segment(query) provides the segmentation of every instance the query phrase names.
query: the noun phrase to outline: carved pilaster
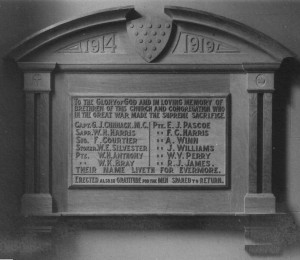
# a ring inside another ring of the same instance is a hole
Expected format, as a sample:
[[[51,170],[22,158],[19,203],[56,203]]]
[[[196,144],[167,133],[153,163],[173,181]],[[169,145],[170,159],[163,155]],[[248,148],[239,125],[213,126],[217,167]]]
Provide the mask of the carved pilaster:
[[[50,178],[50,106],[51,78],[51,74],[55,67],[55,64],[23,63],[19,63],[19,67],[24,71],[24,84],[26,113],[25,126],[25,193],[22,198],[22,214],[27,215],[36,215],[52,213],[52,197],[50,193],[50,188],[49,184]]]
[[[256,93],[249,93],[249,130],[250,128],[249,135],[249,171],[248,192],[251,193],[257,193],[257,152],[258,148],[257,139],[258,138],[257,133],[257,127],[258,123],[257,120],[258,98],[258,94]]]
[[[263,96],[263,148],[262,157],[263,155],[262,164],[262,168],[263,172],[262,179],[262,192],[265,193],[272,193],[272,158],[272,93],[264,93]]]
[[[34,106],[35,108],[34,101],[34,93],[27,93],[25,96],[25,134],[26,132],[25,141],[25,152],[26,150],[25,157],[25,192],[28,193],[34,193],[35,188],[34,185],[34,144],[35,142],[34,137],[35,139],[34,132],[35,134],[34,127]]]
[[[249,173],[248,192],[245,198],[245,213],[275,213],[275,198],[272,192],[271,186],[272,162],[272,93],[274,90],[274,77],[273,73],[248,73],[248,80],[249,104]]]

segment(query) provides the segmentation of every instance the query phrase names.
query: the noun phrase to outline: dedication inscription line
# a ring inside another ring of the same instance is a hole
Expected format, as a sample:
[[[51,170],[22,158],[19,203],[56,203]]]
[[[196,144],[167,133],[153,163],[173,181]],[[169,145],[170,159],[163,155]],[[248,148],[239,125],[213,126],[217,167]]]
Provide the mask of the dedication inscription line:
[[[82,186],[87,187],[110,186],[191,187],[227,187],[228,183],[227,172],[227,142],[227,131],[228,103],[226,95],[165,96],[140,96],[136,95],[128,96],[82,96],[71,96],[71,187]]]

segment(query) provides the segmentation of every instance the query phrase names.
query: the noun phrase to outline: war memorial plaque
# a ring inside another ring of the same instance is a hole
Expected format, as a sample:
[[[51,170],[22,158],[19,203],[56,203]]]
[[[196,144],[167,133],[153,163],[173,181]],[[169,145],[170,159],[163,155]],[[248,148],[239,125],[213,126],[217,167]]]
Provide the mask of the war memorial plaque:
[[[223,188],[228,186],[227,157],[227,144],[228,98],[226,94],[206,95],[172,96],[168,95],[152,96],[142,96],[137,94],[129,96],[120,95],[106,96],[97,95],[82,96],[76,95],[71,97],[71,187],[119,186],[150,187],[188,187]]]
[[[147,218],[147,227],[153,220],[173,226],[175,216],[180,224],[187,220],[206,222],[210,226],[216,222],[207,222],[212,217],[219,222],[237,217],[245,231],[245,249],[252,255],[276,251],[281,252],[278,237],[278,228],[284,221],[282,213],[276,214],[276,201],[272,187],[274,172],[272,167],[273,95],[276,79],[274,72],[281,74],[281,61],[294,55],[269,37],[246,26],[221,16],[178,6],[165,6],[161,4],[155,17],[152,9],[130,6],[104,10],[54,25],[31,36],[14,48],[9,55],[18,65],[24,74],[25,108],[25,139],[24,192],[21,202],[21,212],[29,221],[30,230],[43,235],[60,230],[64,222],[72,227],[97,229],[107,226],[116,226],[117,215],[122,217],[122,225]],[[15,75],[14,69],[8,74]]]

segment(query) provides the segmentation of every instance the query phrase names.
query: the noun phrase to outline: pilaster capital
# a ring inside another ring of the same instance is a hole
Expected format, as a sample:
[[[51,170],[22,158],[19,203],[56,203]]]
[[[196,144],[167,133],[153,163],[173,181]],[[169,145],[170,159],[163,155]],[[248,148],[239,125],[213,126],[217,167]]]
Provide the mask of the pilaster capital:
[[[19,62],[18,65],[22,70],[24,73],[24,91],[35,92],[50,92],[51,90],[51,74],[55,68],[56,67],[56,63],[39,63],[23,62]]]
[[[274,90],[274,73],[248,73],[248,89],[247,87],[248,92],[253,93],[253,92],[260,93],[264,93],[271,92],[271,94]]]

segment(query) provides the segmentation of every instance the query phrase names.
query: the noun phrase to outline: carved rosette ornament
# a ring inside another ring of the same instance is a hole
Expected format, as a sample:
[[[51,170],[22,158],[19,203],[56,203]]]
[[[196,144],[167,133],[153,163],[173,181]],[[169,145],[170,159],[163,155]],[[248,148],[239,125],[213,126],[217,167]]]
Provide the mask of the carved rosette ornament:
[[[141,18],[129,22],[127,25],[127,30],[129,37],[133,43],[138,54],[147,62],[151,62],[160,55],[166,46],[170,37],[172,29],[172,22],[159,18],[153,18],[150,20],[146,20],[145,18]]]

